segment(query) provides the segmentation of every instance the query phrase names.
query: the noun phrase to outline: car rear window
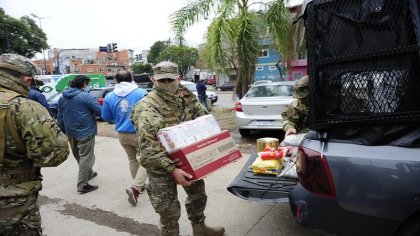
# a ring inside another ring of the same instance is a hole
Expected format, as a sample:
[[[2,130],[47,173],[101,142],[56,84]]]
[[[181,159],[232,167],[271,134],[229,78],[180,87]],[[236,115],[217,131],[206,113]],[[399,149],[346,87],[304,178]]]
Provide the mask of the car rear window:
[[[102,96],[104,92],[103,90],[90,90],[89,93],[93,96],[97,98],[102,98]]]
[[[266,97],[285,96],[292,96],[293,90],[293,86],[291,85],[267,85],[263,86],[256,86],[251,88],[251,89],[246,96],[247,97]]]

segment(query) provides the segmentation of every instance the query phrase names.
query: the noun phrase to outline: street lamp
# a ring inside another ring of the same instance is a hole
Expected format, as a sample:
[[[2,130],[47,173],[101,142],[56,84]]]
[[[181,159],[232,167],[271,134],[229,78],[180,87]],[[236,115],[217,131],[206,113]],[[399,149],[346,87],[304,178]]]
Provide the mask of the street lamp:
[[[29,14],[33,17],[38,19],[39,21],[40,28],[42,31],[42,27],[41,20],[48,18],[50,16],[43,17],[39,17],[35,14],[33,13]],[[46,74],[47,68],[46,60],[45,55],[45,51],[43,46],[42,48],[43,57],[44,63],[44,74]]]

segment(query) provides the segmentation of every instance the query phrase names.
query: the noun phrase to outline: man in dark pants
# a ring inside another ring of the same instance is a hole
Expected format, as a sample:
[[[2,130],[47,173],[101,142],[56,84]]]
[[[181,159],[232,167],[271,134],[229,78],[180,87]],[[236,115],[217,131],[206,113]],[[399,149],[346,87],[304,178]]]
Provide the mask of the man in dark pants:
[[[63,94],[60,98],[58,104],[58,123],[63,132],[65,132],[68,137],[72,152],[79,165],[77,189],[78,193],[86,193],[98,189],[98,186],[89,184],[88,181],[96,176],[97,174],[92,168],[95,162],[94,148],[95,144],[95,136],[97,133],[97,125],[95,116],[101,116],[101,108],[98,103],[97,99],[85,91],[90,84],[90,78],[83,75],[78,75],[71,81],[69,89],[63,91]]]
[[[200,116],[207,114],[208,112],[203,106],[199,104],[195,95],[179,83],[178,74],[178,68],[176,64],[169,62],[161,62],[153,67],[154,77],[154,89],[134,107],[131,118],[140,136],[139,141],[139,146],[140,162],[147,170],[149,180],[149,184],[146,189],[153,207],[160,216],[161,235],[166,236],[179,236],[180,203],[178,199],[177,184],[183,186],[188,196],[185,205],[188,215],[188,219],[192,222],[193,236],[222,236],[225,230],[221,227],[209,227],[204,223],[205,219],[204,211],[207,201],[204,180],[199,180],[192,182],[188,181],[192,176],[184,171],[176,167],[174,162],[169,158],[164,149],[157,139],[156,135],[160,128],[170,127],[185,121],[192,120]]]
[[[208,104],[206,92],[207,88],[205,84],[204,83],[204,78],[203,78],[198,81],[200,82],[197,82],[196,87],[198,95],[199,101],[201,104],[205,104],[204,105],[208,111]]]
[[[50,167],[59,165],[67,159],[69,150],[66,136],[60,131],[56,122],[40,104],[26,98],[29,90],[27,82],[36,73],[36,67],[29,59],[16,54],[1,54],[0,59],[0,165],[0,235],[42,235],[41,224],[41,215],[37,204],[38,192],[42,189],[40,167]]]

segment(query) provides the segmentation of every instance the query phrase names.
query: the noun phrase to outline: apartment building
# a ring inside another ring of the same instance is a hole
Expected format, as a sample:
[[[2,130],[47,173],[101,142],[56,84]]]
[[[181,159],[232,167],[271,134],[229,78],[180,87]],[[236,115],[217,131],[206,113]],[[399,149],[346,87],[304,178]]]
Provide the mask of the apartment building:
[[[34,61],[44,74],[83,74],[98,73],[111,76],[115,75],[120,70],[131,70],[131,67],[134,62],[134,51],[130,49],[113,52],[101,52],[97,49],[59,49],[55,48],[48,51],[48,58],[35,60]]]

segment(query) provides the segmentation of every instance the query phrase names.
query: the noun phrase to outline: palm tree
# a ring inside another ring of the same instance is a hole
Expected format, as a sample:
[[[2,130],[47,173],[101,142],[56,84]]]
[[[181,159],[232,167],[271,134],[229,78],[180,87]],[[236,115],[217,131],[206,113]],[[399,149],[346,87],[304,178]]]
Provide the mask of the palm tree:
[[[272,37],[273,43],[283,50],[285,47],[283,41],[288,35],[288,31],[291,20],[290,14],[284,4],[289,0],[275,0],[270,2],[266,2],[246,0],[196,0],[189,3],[174,13],[171,18],[171,22],[175,32],[179,43],[183,43],[183,34],[187,28],[198,21],[207,17],[211,14],[215,15],[211,25],[207,34],[207,45],[206,50],[208,54],[208,60],[213,62],[220,67],[223,66],[233,66],[231,62],[235,62],[238,75],[236,90],[237,95],[241,98],[248,90],[255,72],[255,66],[257,57],[259,36],[258,31],[258,20],[262,18],[266,23],[268,31]],[[268,10],[263,12],[251,11],[250,7],[255,4],[261,4],[267,7]],[[235,50],[226,50],[229,45],[235,45]],[[229,61],[229,56],[234,56],[235,59]]]

